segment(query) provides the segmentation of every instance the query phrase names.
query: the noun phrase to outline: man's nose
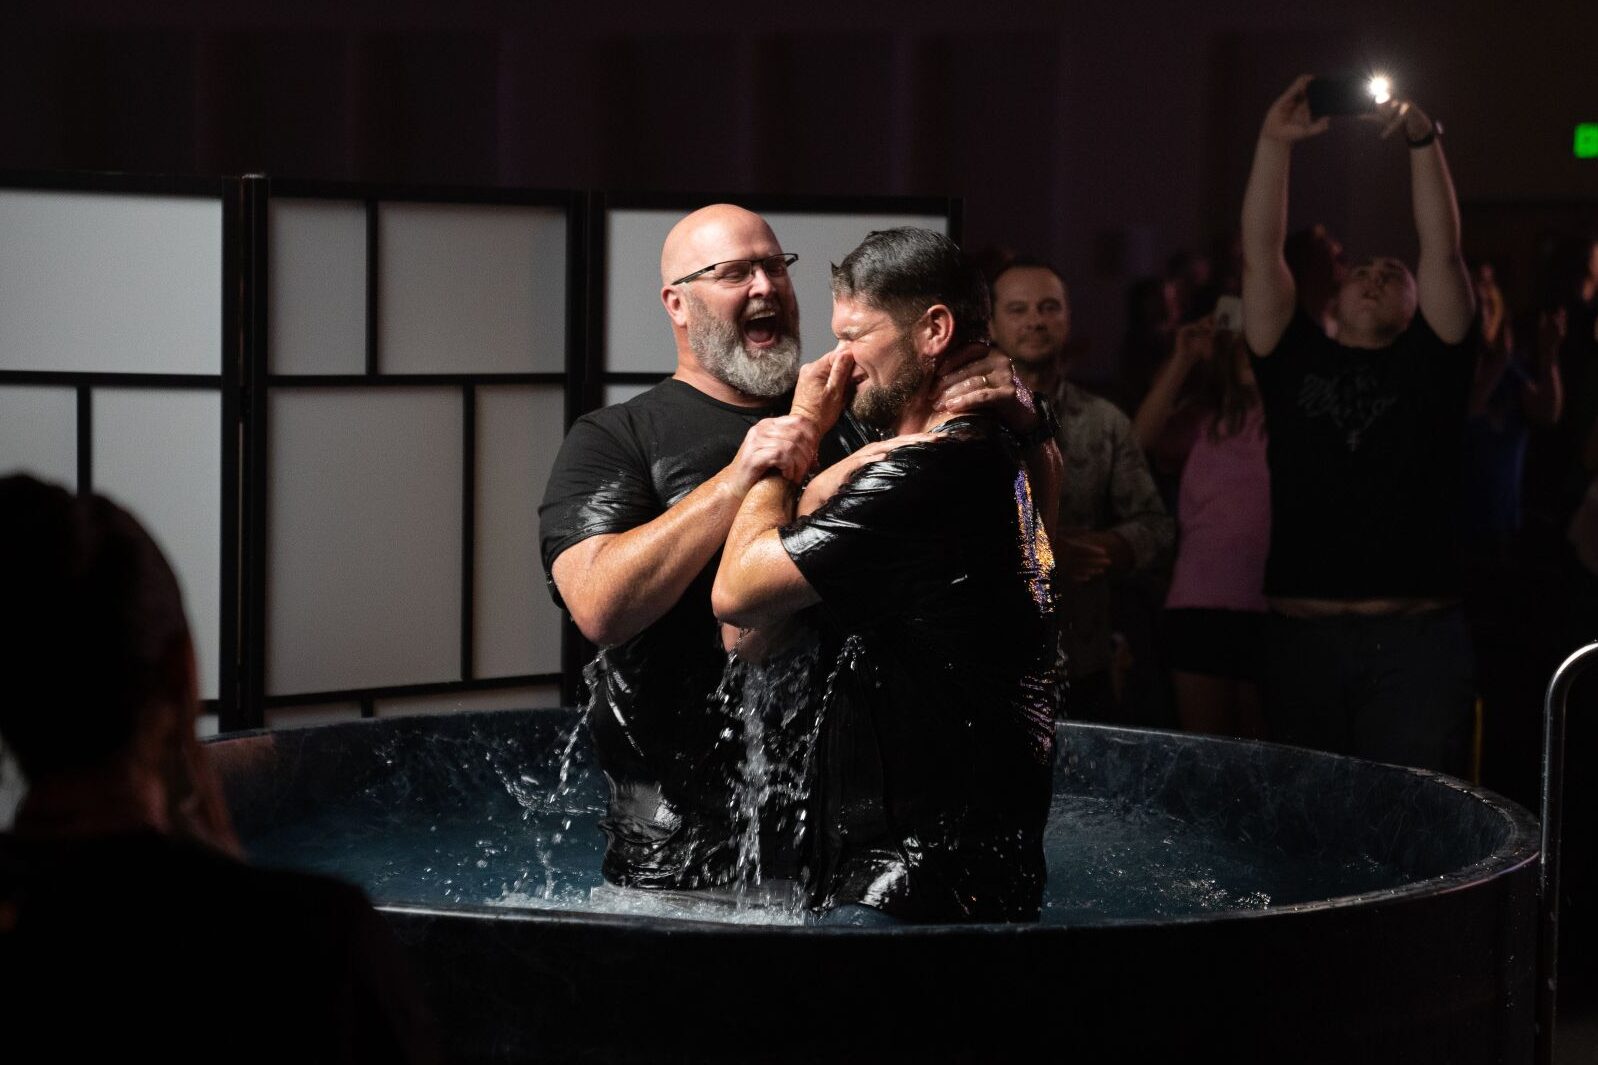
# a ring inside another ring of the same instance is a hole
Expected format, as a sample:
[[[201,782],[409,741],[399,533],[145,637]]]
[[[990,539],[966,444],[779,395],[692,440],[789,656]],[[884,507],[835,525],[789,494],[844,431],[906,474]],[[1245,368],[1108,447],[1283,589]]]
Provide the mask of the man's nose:
[[[761,296],[768,295],[775,289],[775,284],[765,269],[763,265],[758,262],[754,264],[749,285],[749,295],[754,296]]]

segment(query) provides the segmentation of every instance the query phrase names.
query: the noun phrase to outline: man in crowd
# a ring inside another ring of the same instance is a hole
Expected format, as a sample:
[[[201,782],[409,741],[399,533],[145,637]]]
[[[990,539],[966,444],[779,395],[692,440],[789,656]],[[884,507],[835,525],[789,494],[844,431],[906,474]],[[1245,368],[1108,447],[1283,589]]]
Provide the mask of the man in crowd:
[[[985,338],[988,294],[979,273],[965,264],[953,242],[926,230],[906,228],[873,233],[833,270],[833,328],[840,346],[802,375],[793,405],[823,433],[838,416],[852,382],[854,417],[895,438],[822,471],[803,492],[783,477],[769,474],[747,493],[727,541],[712,594],[718,617],[744,629],[779,625],[817,603],[833,647],[841,647],[822,714],[818,812],[823,820],[815,893],[818,907],[839,922],[1029,920],[1038,916],[1044,876],[1041,839],[1051,788],[1055,691],[1050,552],[1017,447],[991,415],[953,416],[936,408],[941,364]]]
[[[1472,289],[1461,251],[1459,216],[1436,124],[1411,102],[1390,101],[1376,116],[1407,141],[1420,260],[1415,274],[1394,257],[1373,258],[1349,270],[1335,301],[1336,338],[1332,339],[1300,309],[1283,248],[1293,145],[1326,130],[1329,120],[1309,112],[1306,76],[1299,79],[1266,111],[1244,200],[1244,329],[1267,418],[1273,533],[1265,589],[1270,601],[1265,704],[1271,736],[1280,741],[1464,775],[1467,771],[1473,690],[1471,654],[1462,611],[1459,558],[1463,428],[1474,363]]]
[[[0,632],[0,736],[29,781],[11,833],[0,833],[0,1000],[6,1004],[3,1038],[22,1059],[83,1060],[401,1062],[436,1060],[436,1048],[397,946],[358,889],[321,877],[245,866],[220,791],[194,730],[198,702],[193,652],[176,578],[155,544],[131,515],[99,495],[76,495],[21,475],[0,479]]]
[[[1053,398],[1058,418],[1058,443],[1065,462],[1059,506],[1059,533],[1056,546],[1058,576],[1065,584],[1061,597],[1061,644],[1065,653],[1066,713],[1075,719],[1124,722],[1122,705],[1111,679],[1114,650],[1111,611],[1111,578],[1152,568],[1168,555],[1175,538],[1174,523],[1166,511],[1128,418],[1114,404],[1079,387],[1065,377],[1071,313],[1066,286],[1057,272],[1043,263],[1018,259],[992,278],[992,335],[995,346],[1013,359],[1023,383],[1036,394]]]
[[[772,470],[798,484],[824,452],[829,463],[847,450],[838,432],[822,433],[814,419],[788,413],[790,394],[799,375],[798,307],[788,269],[793,261],[761,216],[724,203],[692,212],[670,232],[662,249],[660,296],[675,339],[677,367],[673,377],[627,403],[593,412],[576,422],[560,452],[540,509],[542,554],[554,591],[584,635],[604,649],[589,675],[593,701],[588,720],[597,755],[611,787],[604,875],[614,885],[694,891],[727,885],[733,877],[736,853],[731,792],[743,746],[733,722],[710,706],[726,664],[709,599],[716,559],[744,496]],[[1007,360],[990,355],[946,376],[941,401],[953,411],[984,403],[1009,409],[1011,419],[1036,421],[1020,411]],[[763,875],[780,878],[798,873],[798,853],[775,854],[763,844]]]

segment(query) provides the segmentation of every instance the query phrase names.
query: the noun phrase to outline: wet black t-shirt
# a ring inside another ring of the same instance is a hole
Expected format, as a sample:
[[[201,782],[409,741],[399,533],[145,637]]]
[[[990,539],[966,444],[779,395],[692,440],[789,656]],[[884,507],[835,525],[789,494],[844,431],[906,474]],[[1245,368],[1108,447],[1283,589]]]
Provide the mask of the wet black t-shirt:
[[[710,599],[719,551],[666,614],[629,641],[604,651],[588,674],[594,704],[588,720],[598,759],[611,784],[610,813],[602,824],[609,840],[603,871],[609,881],[627,886],[690,888],[725,882],[732,876],[736,845],[731,790],[744,744],[735,715],[716,697],[726,664]],[[749,429],[760,419],[788,413],[790,398],[785,396],[766,408],[744,408],[721,403],[680,380],[669,379],[628,402],[594,411],[575,422],[558,455],[539,511],[542,557],[547,575],[559,554],[590,536],[627,532],[656,518],[731,462]],[[830,437],[823,463],[843,454]]]
[[[1264,589],[1271,596],[1337,599],[1446,597],[1459,594],[1464,424],[1474,364],[1472,336],[1457,344],[1445,344],[1417,312],[1410,326],[1386,349],[1358,349],[1338,344],[1298,311],[1272,354],[1252,361],[1267,421],[1272,531]]]
[[[1033,920],[1039,912],[1044,875],[1042,836],[1051,791],[1055,687],[1052,557],[1017,456],[992,420],[973,416],[946,423],[941,440],[898,448],[884,460],[862,467],[821,509],[781,529],[782,545],[822,600],[820,611],[841,647],[822,717],[820,902],[824,905],[863,903],[915,921]]]

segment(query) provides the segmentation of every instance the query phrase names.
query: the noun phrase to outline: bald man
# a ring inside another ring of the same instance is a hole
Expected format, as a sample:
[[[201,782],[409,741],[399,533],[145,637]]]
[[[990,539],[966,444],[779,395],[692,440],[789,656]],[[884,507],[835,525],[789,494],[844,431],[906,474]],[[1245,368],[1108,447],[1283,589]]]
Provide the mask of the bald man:
[[[839,431],[820,438],[813,418],[789,407],[801,369],[797,302],[788,270],[794,261],[760,215],[723,203],[695,211],[673,227],[662,250],[660,299],[673,331],[677,361],[674,376],[628,402],[589,413],[574,425],[560,452],[540,509],[542,555],[552,588],[581,631],[604,650],[587,675],[595,698],[588,725],[611,791],[603,875],[614,885],[687,890],[718,887],[732,881],[736,858],[731,794],[743,748],[732,721],[713,701],[726,663],[709,597],[720,551],[744,496],[772,470],[799,484],[822,458],[828,465],[850,450]],[[987,405],[1012,412],[1005,420],[1025,421],[1006,358],[991,356],[949,373],[940,400],[951,412]],[[763,876],[797,872],[769,852],[762,855]]]

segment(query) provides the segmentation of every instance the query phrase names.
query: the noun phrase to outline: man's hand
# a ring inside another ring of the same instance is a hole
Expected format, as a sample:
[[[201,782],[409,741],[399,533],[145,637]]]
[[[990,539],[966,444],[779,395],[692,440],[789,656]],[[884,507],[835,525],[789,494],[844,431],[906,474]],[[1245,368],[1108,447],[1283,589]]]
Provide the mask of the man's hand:
[[[1261,138],[1289,145],[1324,132],[1330,126],[1330,118],[1326,116],[1316,119],[1311,118],[1307,97],[1307,87],[1314,76],[1306,74],[1299,76],[1279,98],[1268,108],[1261,129]]]
[[[1063,536],[1056,552],[1057,571],[1072,582],[1081,583],[1094,579],[1111,571],[1129,569],[1131,562],[1131,549],[1124,539],[1112,532],[1087,532]]]
[[[1213,314],[1178,327],[1175,338],[1173,354],[1180,364],[1190,368],[1213,357],[1215,352],[1215,328]]]
[[[820,431],[813,420],[806,416],[789,415],[761,420],[750,428],[731,465],[728,486],[740,499],[769,472],[774,471],[796,484],[801,483],[817,461]]]
[[[817,439],[835,425],[852,391],[851,381],[854,364],[853,355],[840,350],[836,350],[801,368],[791,408],[791,415],[809,420],[816,429]]]
[[[1037,424],[1037,415],[1030,390],[1017,378],[1012,361],[1000,351],[979,343],[968,345],[949,360],[938,380],[938,391],[934,399],[934,409],[956,414],[980,410],[991,412],[1011,430],[1023,435],[1031,432]]]
[[[1413,101],[1395,98],[1391,98],[1377,105],[1374,111],[1361,116],[1362,120],[1382,126],[1381,138],[1386,139],[1402,128],[1407,139],[1420,140],[1433,130],[1433,122]]]

